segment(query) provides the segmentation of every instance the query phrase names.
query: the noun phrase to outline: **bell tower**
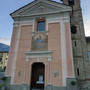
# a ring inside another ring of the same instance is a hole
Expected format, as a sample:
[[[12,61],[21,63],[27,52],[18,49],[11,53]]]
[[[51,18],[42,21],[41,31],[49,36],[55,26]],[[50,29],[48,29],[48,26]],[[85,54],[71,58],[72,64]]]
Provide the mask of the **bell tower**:
[[[76,6],[74,5],[80,6],[80,0],[60,0],[64,2],[62,3],[72,6]]]
[[[84,28],[82,15],[82,11],[80,5],[80,0],[60,0],[64,2],[63,3],[72,7],[72,13],[70,18],[71,32],[71,37],[73,50],[74,66],[75,73],[78,83],[78,87],[83,88],[88,88],[86,87],[90,86],[90,78],[89,80],[90,76],[90,72],[89,67],[90,69],[90,63],[88,59],[87,49],[85,37]]]

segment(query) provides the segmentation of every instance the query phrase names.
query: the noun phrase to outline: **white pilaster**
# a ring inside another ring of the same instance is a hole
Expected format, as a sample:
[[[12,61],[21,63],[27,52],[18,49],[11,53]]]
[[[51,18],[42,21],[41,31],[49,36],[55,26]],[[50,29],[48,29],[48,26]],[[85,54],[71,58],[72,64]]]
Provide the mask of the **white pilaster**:
[[[75,77],[74,68],[74,63],[73,58],[73,54],[72,50],[73,52],[72,47],[71,35],[70,22],[70,18],[67,19],[64,19],[64,23],[68,23],[69,25],[69,34],[70,46],[71,57],[72,63],[72,67],[73,77],[72,75],[73,79]],[[69,76],[68,75],[68,77],[69,77]]]
[[[24,78],[23,83],[27,83],[28,77],[28,66],[29,58],[26,57],[25,67],[24,74]]]
[[[49,67],[49,84],[51,84],[51,74],[52,76],[51,71],[51,57],[48,57]]]
[[[18,28],[16,36],[15,45],[13,49],[12,55],[13,59],[12,57],[13,60],[12,60],[11,73],[11,84],[15,83],[14,82],[15,73],[16,67],[17,54],[19,46],[19,41],[20,37],[21,27],[19,25]],[[12,45],[12,47],[13,47],[13,46]]]
[[[60,36],[61,42],[61,56],[62,60],[61,58],[62,62],[62,74],[63,82],[63,86],[66,86],[66,82],[67,72],[67,60],[66,56],[67,58],[66,51],[66,41],[65,28],[65,27],[63,20],[60,24],[60,30],[61,38]]]

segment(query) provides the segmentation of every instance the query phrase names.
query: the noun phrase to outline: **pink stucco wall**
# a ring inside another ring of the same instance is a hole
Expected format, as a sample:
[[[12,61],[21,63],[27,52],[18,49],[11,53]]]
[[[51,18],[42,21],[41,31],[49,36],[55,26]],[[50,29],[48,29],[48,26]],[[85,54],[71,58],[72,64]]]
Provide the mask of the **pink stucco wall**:
[[[56,23],[49,23],[48,26],[48,32],[49,30],[48,37],[48,50],[52,50],[53,54],[52,52],[52,57],[51,66],[52,73],[51,76],[52,74],[51,78],[52,76],[51,81],[52,85],[57,86],[61,86],[62,84],[62,63],[61,65],[62,62],[61,57],[61,53],[60,40],[60,23],[58,22]],[[55,77],[54,74],[57,69],[59,72],[59,76]]]
[[[17,68],[15,68],[14,82],[16,84],[22,84],[24,76],[25,61],[25,53],[26,51],[30,51],[31,47],[32,33],[32,26],[28,25],[24,26],[21,26],[21,30],[20,34],[19,43],[17,54],[16,62],[16,66],[12,66]],[[11,48],[12,53],[14,49],[13,49],[15,41],[15,38],[13,37],[17,36],[14,34],[17,32],[13,32],[13,34]],[[21,74],[19,77],[18,74],[20,71],[21,73]],[[11,54],[10,54],[11,56],[13,55]],[[10,58],[11,59],[13,60],[14,59]]]
[[[13,59],[13,56],[15,52],[15,47],[17,38],[18,28],[13,28],[12,38],[11,43],[9,54],[7,67],[6,72],[6,76],[10,76],[11,75],[11,71]]]

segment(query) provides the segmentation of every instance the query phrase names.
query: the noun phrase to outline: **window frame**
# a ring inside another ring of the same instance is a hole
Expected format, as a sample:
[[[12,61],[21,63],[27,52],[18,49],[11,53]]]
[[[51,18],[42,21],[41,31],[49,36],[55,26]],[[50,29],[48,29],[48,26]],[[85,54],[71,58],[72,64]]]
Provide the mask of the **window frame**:
[[[46,22],[45,18],[41,19],[36,19],[36,22],[35,31],[40,32],[45,32],[46,30]],[[38,26],[38,22],[45,22],[45,31],[37,31]]]
[[[0,58],[0,62],[2,62],[2,58]]]
[[[68,3],[70,6],[75,5],[75,1],[73,0],[72,1],[68,0]]]

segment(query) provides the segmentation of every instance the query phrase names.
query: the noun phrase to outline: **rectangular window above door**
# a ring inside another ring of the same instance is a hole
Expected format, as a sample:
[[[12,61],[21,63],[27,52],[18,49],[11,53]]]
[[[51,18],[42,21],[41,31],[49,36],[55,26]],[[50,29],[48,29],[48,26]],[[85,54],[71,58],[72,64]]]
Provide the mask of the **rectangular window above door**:
[[[38,33],[40,31],[43,31],[41,32],[45,31],[45,21],[38,21],[37,24],[37,29]]]

